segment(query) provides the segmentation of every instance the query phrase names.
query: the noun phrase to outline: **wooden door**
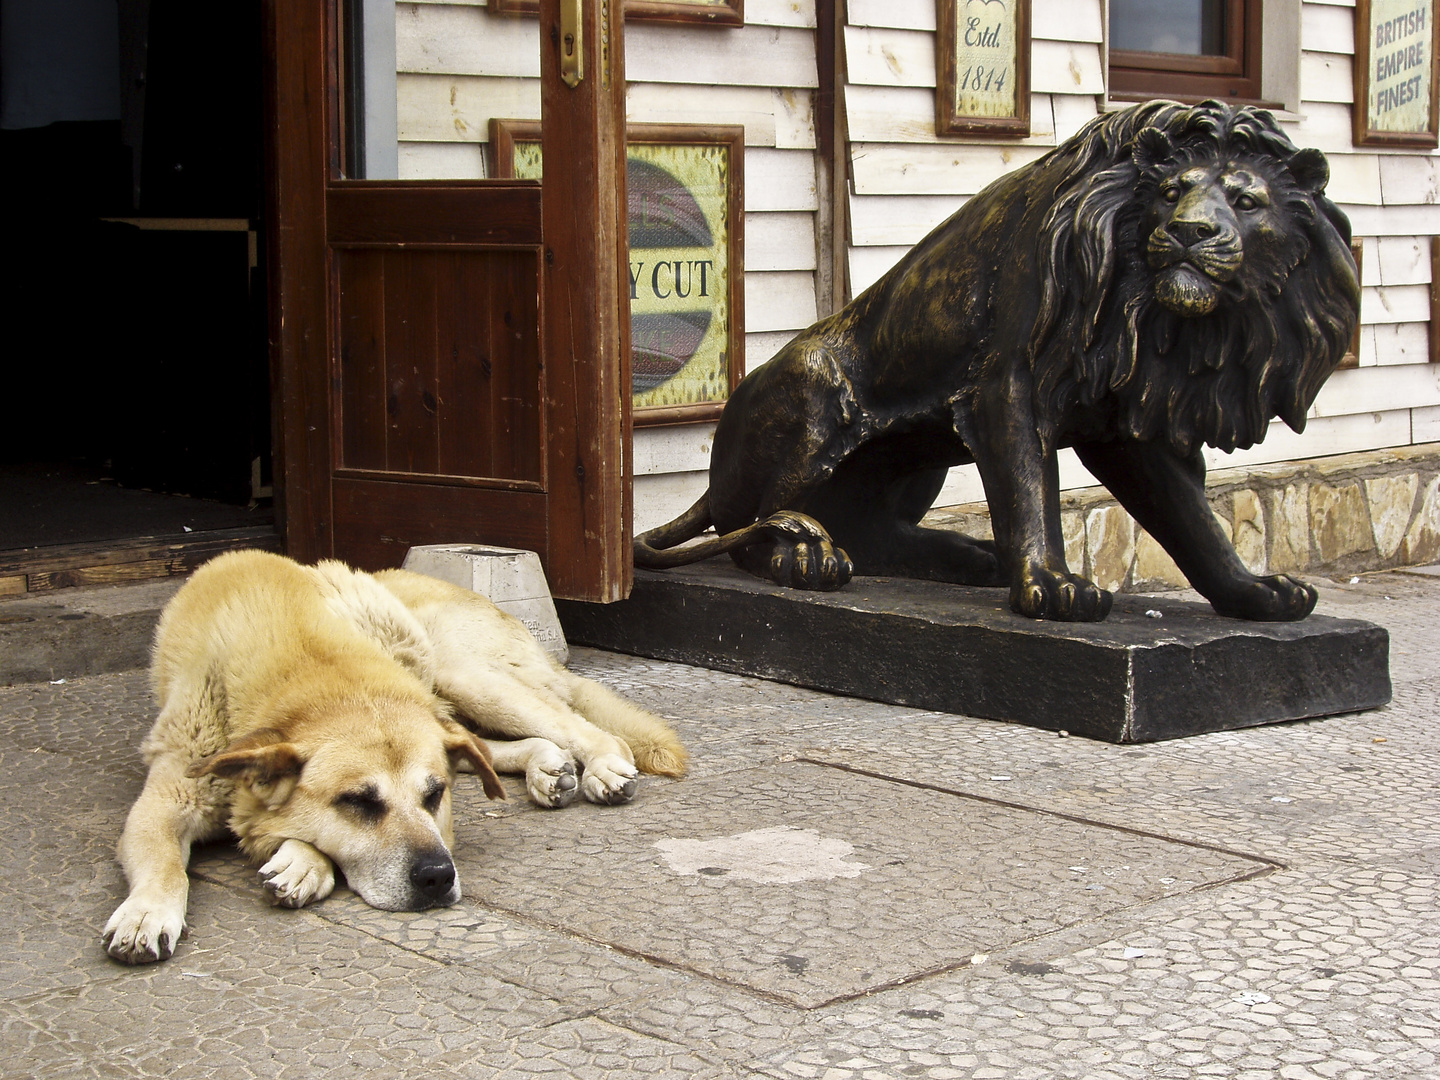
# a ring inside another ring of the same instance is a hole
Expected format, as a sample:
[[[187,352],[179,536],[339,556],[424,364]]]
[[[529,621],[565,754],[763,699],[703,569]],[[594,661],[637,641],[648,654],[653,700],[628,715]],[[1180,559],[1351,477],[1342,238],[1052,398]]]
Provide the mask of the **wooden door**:
[[[432,543],[490,543],[539,551],[555,595],[608,602],[628,595],[630,579],[629,335],[624,176],[624,71],[619,0],[542,0],[540,18],[543,135],[546,160],[567,162],[540,184],[520,181],[377,181],[346,178],[345,62],[346,15],[339,0],[270,0],[267,33],[272,52],[270,252],[273,286],[272,320],[281,512],[287,551],[301,560],[335,556],[366,568],[398,565],[410,546]],[[559,73],[561,3],[577,6],[585,49],[583,78],[568,86]]]

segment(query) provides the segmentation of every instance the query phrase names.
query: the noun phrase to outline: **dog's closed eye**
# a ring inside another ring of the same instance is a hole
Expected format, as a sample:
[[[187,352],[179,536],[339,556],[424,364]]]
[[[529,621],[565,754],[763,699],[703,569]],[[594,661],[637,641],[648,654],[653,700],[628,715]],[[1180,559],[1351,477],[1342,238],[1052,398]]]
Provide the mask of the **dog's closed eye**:
[[[440,807],[447,789],[446,783],[440,779],[432,777],[428,784],[422,802],[424,809],[433,816]]]
[[[373,787],[368,787],[355,791],[343,793],[334,800],[334,806],[349,811],[368,821],[377,821],[386,814],[388,807]]]

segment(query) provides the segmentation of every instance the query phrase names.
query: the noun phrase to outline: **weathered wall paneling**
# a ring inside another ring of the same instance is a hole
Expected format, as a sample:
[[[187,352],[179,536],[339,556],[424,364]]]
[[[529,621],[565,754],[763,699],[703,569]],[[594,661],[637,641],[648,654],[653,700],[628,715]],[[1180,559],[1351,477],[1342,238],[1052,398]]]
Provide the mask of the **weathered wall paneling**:
[[[1253,465],[1410,445],[1440,438],[1440,367],[1429,364],[1431,242],[1440,231],[1440,154],[1354,147],[1351,134],[1352,65],[1355,49],[1353,0],[1307,0],[1285,18],[1284,37],[1299,40],[1297,110],[1279,115],[1296,144],[1324,149],[1332,163],[1331,195],[1345,208],[1364,247],[1360,367],[1337,374],[1321,393],[1302,437],[1278,423],[1262,446],[1229,455],[1211,453],[1211,468]],[[936,138],[934,119],[936,6],[934,0],[849,0],[842,36],[842,102],[849,140],[846,248],[851,296],[868,286],[916,242],[989,182],[1060,143],[1105,107],[1105,0],[1033,0],[1032,131],[1028,138]],[[628,117],[636,122],[743,123],[746,130],[746,366],[756,367],[816,316],[815,0],[746,0],[746,26],[731,30],[632,22],[627,24]],[[480,176],[490,116],[538,117],[536,23],[491,16],[483,0],[397,4],[401,168],[405,176]],[[638,432],[635,450],[637,530],[667,519],[703,491],[713,425]],[[983,497],[973,469],[956,469],[940,502],[962,503]],[[1062,461],[1062,484],[1074,488],[1094,482],[1068,453]]]
[[[1440,231],[1440,154],[1355,148],[1351,135],[1354,0],[1298,4],[1300,110],[1280,116],[1295,143],[1324,149],[1332,164],[1331,194],[1350,214],[1356,235],[1365,239],[1360,368],[1338,373],[1322,391],[1302,437],[1277,422],[1264,444],[1232,455],[1210,452],[1211,468],[1252,465],[1406,445],[1435,439],[1440,423],[1440,370],[1428,360],[1432,237]],[[852,296],[871,284],[918,240],[988,182],[1052,148],[1107,106],[1103,78],[1105,0],[1033,0],[1032,135],[1025,139],[937,139],[933,122],[935,4],[929,0],[851,0],[844,43],[847,68],[844,94],[851,139],[849,265]],[[984,498],[974,469],[955,469],[940,502],[959,503]],[[1095,483],[1068,452],[1062,461],[1062,484],[1080,488]]]

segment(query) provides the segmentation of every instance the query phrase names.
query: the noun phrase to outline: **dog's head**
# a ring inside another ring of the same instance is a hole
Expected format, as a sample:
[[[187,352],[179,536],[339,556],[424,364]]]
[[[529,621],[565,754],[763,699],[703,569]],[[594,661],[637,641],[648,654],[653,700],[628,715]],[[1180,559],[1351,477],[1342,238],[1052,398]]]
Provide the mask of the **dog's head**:
[[[456,903],[462,894],[450,850],[453,844],[451,794],[455,773],[463,766],[479,775],[488,798],[506,797],[484,745],[436,705],[432,709],[415,700],[367,698],[360,702],[336,702],[319,713],[284,725],[252,732],[190,767],[191,777],[213,776],[233,781],[231,825],[251,857],[266,858],[286,839],[303,840],[327,855],[344,875],[349,886],[371,906],[386,910],[417,910]]]

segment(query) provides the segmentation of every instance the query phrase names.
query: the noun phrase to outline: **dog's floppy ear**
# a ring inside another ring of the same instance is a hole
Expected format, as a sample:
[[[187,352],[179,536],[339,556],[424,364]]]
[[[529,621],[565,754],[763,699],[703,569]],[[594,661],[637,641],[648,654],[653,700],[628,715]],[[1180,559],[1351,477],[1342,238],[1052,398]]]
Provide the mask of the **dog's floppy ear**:
[[[507,798],[503,785],[494,770],[488,748],[474,735],[453,719],[440,717],[439,721],[444,733],[444,747],[454,767],[458,767],[462,762],[468,764],[473,772],[478,775],[488,798],[503,800]]]
[[[187,768],[186,775],[192,778],[211,775],[233,780],[246,786],[271,810],[286,802],[294,788],[305,761],[295,746],[285,741],[281,733],[268,728],[250,733],[233,742],[224,750],[194,762]]]

